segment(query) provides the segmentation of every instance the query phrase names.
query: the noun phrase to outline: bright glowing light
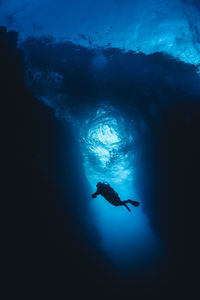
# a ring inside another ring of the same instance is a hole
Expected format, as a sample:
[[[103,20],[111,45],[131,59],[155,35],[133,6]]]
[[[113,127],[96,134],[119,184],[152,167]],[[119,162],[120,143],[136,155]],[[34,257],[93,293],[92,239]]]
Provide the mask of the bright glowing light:
[[[89,181],[93,183],[94,174],[98,174],[98,178],[102,178],[103,180],[115,183],[123,180],[129,176],[131,176],[131,163],[133,156],[128,149],[127,145],[132,144],[133,140],[132,136],[128,132],[123,119],[117,115],[113,108],[107,107],[102,107],[97,110],[95,117],[86,121],[82,131],[82,144],[85,149],[84,154],[85,164],[87,165],[86,170]],[[91,173],[91,168],[94,171]]]
[[[98,140],[104,144],[105,145],[112,146],[114,148],[116,142],[117,144],[120,140],[116,132],[113,127],[109,127],[109,125],[102,125],[104,126],[100,127],[98,133],[97,131],[97,136]]]

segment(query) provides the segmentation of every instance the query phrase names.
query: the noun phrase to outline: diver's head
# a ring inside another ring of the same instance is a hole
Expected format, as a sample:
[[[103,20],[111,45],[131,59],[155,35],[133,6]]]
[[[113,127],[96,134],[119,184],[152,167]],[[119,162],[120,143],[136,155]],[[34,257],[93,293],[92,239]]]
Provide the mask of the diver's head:
[[[100,187],[102,183],[100,182],[98,182],[96,186],[99,187]]]

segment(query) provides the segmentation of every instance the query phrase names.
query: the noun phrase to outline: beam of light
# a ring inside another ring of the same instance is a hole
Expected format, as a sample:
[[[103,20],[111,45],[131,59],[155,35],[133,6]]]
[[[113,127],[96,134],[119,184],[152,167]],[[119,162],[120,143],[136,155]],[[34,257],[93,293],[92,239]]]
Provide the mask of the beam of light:
[[[81,143],[84,160],[85,173],[91,187],[91,192],[95,191],[97,181],[108,182],[119,194],[122,200],[132,199],[140,202],[134,186],[134,177],[135,173],[134,166],[135,157],[137,152],[136,147],[136,141],[133,128],[130,128],[125,121],[114,108],[106,106],[101,106],[92,117],[85,121],[81,131]],[[123,262],[133,260],[138,262],[143,261],[155,253],[158,242],[154,234],[148,224],[148,220],[142,209],[142,205],[137,208],[131,207],[131,213],[124,207],[116,207],[107,202],[103,197],[99,196],[91,201],[91,207],[96,225],[99,231],[101,238],[101,245],[104,250],[113,260]]]

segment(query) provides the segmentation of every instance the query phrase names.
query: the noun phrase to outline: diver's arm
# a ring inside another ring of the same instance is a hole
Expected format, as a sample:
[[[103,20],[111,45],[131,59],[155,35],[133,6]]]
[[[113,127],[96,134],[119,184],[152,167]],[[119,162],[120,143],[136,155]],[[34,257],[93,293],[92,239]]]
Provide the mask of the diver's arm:
[[[92,198],[95,198],[100,194],[98,190],[93,194],[92,193]]]

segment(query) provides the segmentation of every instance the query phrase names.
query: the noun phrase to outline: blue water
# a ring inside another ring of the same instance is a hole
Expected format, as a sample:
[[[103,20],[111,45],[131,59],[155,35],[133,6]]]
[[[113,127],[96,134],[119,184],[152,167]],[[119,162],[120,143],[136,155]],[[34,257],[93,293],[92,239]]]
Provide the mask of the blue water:
[[[152,230],[149,220],[143,209],[144,201],[148,201],[148,195],[144,200],[137,192],[138,175],[140,166],[140,145],[138,141],[138,135],[134,121],[115,107],[115,102],[112,98],[112,105],[96,105],[99,99],[98,92],[94,93],[94,106],[92,100],[86,98],[91,96],[82,86],[82,73],[75,75],[75,70],[79,70],[79,60],[84,59],[85,48],[95,49],[86,61],[87,67],[83,73],[87,75],[89,89],[94,86],[98,90],[105,78],[104,92],[109,99],[110,80],[106,79],[106,67],[111,66],[109,76],[114,75],[112,67],[112,55],[108,56],[104,55],[105,48],[115,47],[121,50],[132,50],[137,53],[141,52],[148,55],[153,53],[160,52],[183,62],[193,64],[198,72],[200,61],[200,45],[199,41],[200,23],[200,6],[198,1],[169,0],[117,0],[76,0],[34,0],[1,0],[0,5],[0,24],[19,31],[20,42],[29,37],[52,36],[52,44],[56,45],[57,41],[69,41],[85,47],[73,50],[76,54],[82,51],[83,55],[76,61],[76,55],[70,51],[67,56],[52,56],[56,60],[48,62],[48,57],[44,65],[40,62],[28,61],[27,70],[32,73],[32,81],[30,85],[35,92],[37,98],[54,110],[56,117],[71,123],[72,127],[76,128],[77,136],[83,159],[84,175],[90,186],[89,195],[94,192],[98,181],[109,183],[118,193],[122,200],[130,199],[140,201],[140,206],[135,208],[130,205],[131,213],[124,207],[114,207],[99,195],[96,199],[86,199],[92,213],[94,229],[98,229],[99,237],[99,243],[102,250],[112,261],[123,264],[132,262],[140,264],[151,261],[161,253],[162,243]],[[144,113],[142,100],[145,95],[146,101],[144,105],[147,112],[151,109],[155,112],[154,117],[158,109],[151,96],[157,95],[155,100],[162,103],[171,101],[171,97],[160,87],[156,87],[147,68],[157,68],[158,72],[169,85],[173,86],[193,88],[199,92],[199,82],[195,77],[195,83],[182,73],[178,74],[166,66],[165,73],[157,62],[154,67],[151,63],[139,76],[145,78],[138,88],[143,88],[144,83],[154,89],[147,102],[149,92],[148,88],[140,92],[141,103],[137,98],[137,91],[131,99],[125,99],[124,110],[128,110],[127,102],[139,107],[141,112],[139,124],[145,124],[142,114]],[[79,119],[75,110],[71,113],[70,109],[76,106],[73,101],[81,107],[82,98],[77,99],[79,84],[85,94],[83,98],[91,103],[87,113]],[[143,70],[144,64],[136,66],[132,63],[129,67],[136,73],[139,68]],[[64,72],[69,69],[73,74],[73,81],[68,84],[69,74]],[[122,80],[137,81],[137,73],[131,78],[127,77]],[[43,55],[36,48],[37,56]],[[158,88],[158,94],[153,92]],[[69,84],[73,84],[72,91]],[[125,92],[123,84],[121,90]],[[118,80],[115,84],[121,84]],[[65,84],[68,89],[64,89]]]
[[[100,234],[102,248],[105,252],[113,261],[125,263],[132,261],[139,263],[147,261],[157,254],[160,246],[160,243],[150,227],[147,216],[143,213],[142,201],[138,196],[135,187],[135,178],[137,175],[137,169],[133,166],[136,164],[138,152],[136,133],[133,123],[122,117],[119,112],[111,106],[103,105],[92,110],[90,117],[85,120],[80,132],[80,140],[84,161],[85,174],[91,188],[91,193],[95,192],[97,181],[109,183],[119,194],[122,200],[132,199],[140,202],[140,206],[136,208],[130,205],[131,213],[124,207],[114,207],[101,196],[99,196],[91,201],[91,208],[94,221]]]
[[[8,28],[18,30],[21,38],[25,38],[28,36],[36,36],[51,35],[57,40],[70,40],[78,44],[95,47],[98,46],[104,47],[111,46],[127,50],[131,50],[148,54],[159,52],[171,55],[177,59],[198,66],[200,62],[199,45],[200,19],[200,6],[198,1],[170,0],[95,0],[34,0],[2,0],[0,10],[0,24],[8,26]]]

